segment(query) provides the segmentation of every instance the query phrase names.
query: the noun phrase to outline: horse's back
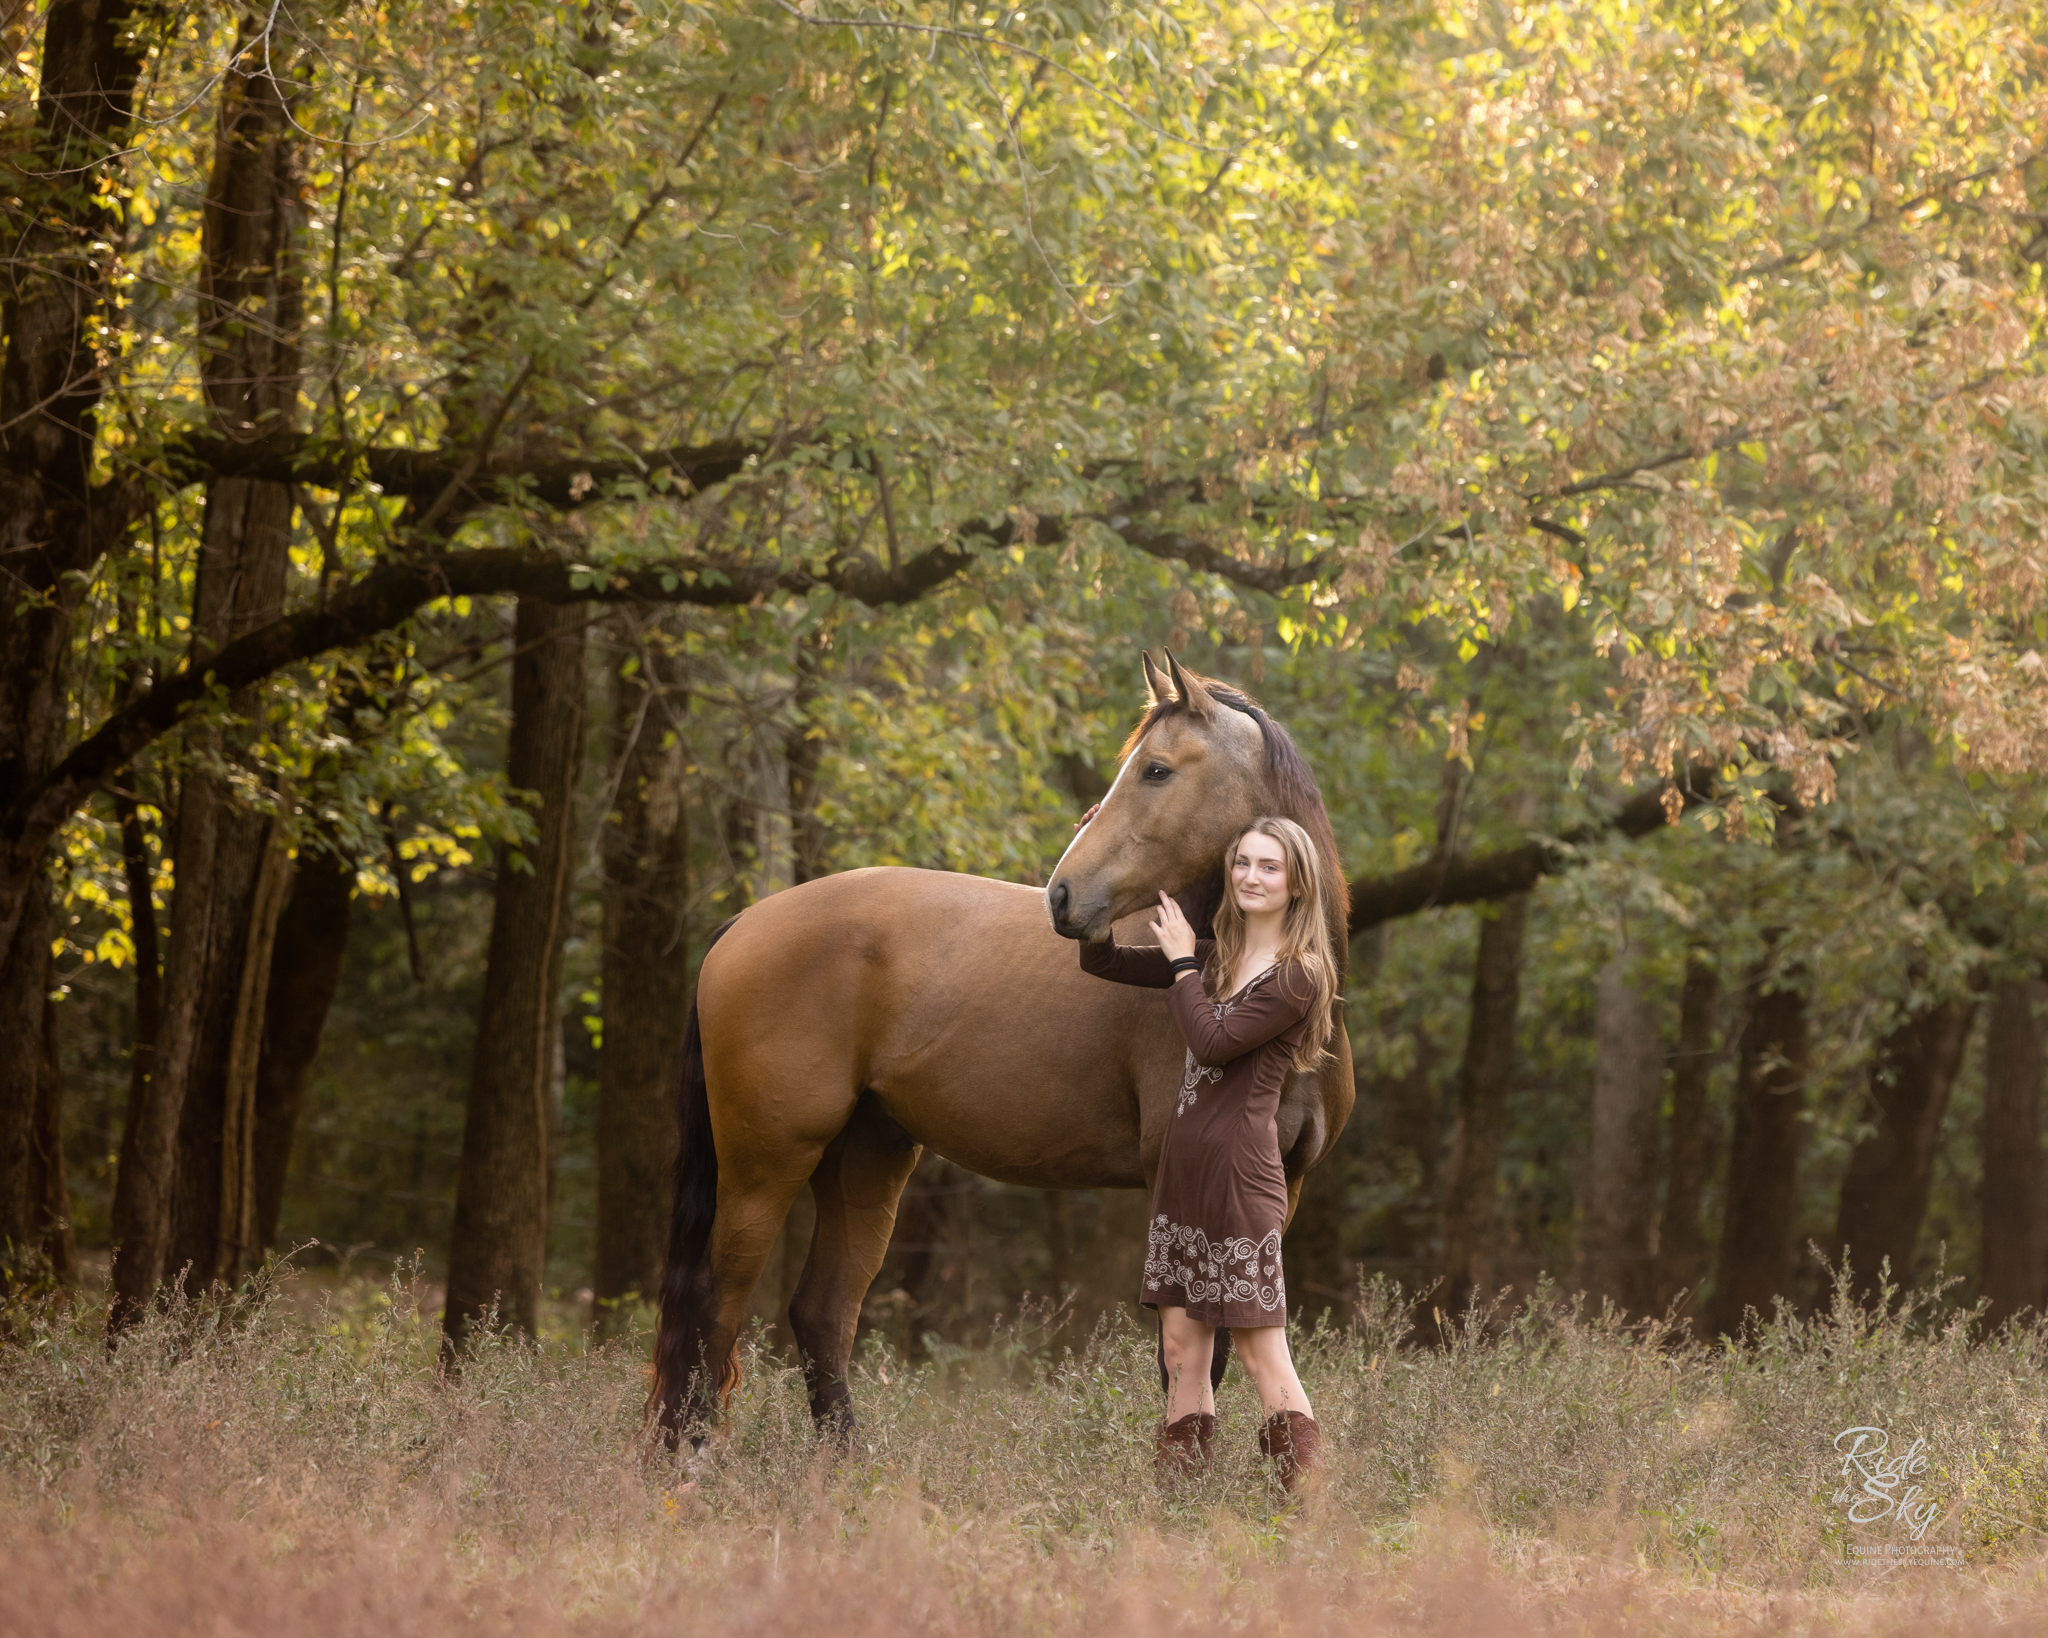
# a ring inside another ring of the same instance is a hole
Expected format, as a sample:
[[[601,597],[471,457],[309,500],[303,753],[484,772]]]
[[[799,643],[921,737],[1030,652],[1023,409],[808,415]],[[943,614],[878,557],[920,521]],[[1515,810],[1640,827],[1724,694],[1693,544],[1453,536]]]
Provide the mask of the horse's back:
[[[706,1014],[744,1012],[758,1019],[790,1008],[837,1007],[859,1000],[915,1005],[919,984],[934,966],[970,988],[989,971],[996,952],[1033,970],[1074,962],[1071,948],[1049,930],[1038,890],[980,877],[901,867],[871,867],[828,876],[784,890],[748,908],[707,955],[700,977],[700,1005]],[[886,1021],[875,1017],[865,1043],[870,1050],[886,1047]]]

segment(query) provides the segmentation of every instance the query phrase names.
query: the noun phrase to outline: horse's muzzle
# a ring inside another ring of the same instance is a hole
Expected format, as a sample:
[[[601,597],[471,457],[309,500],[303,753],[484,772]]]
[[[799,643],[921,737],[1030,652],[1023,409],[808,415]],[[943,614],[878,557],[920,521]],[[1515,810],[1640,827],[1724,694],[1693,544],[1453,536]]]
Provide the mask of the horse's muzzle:
[[[1049,917],[1053,929],[1060,937],[1078,939],[1084,936],[1083,928],[1072,920],[1073,896],[1068,881],[1058,880],[1047,889],[1045,897]]]

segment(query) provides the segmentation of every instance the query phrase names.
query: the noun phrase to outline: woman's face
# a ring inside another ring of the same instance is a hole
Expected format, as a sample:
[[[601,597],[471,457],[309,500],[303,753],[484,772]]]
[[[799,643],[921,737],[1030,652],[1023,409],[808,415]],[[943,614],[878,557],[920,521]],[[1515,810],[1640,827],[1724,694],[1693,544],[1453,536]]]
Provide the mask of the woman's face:
[[[1247,916],[1285,909],[1290,897],[1285,852],[1277,839],[1255,831],[1247,833],[1239,839],[1233,851],[1230,874],[1232,891],[1238,908]]]

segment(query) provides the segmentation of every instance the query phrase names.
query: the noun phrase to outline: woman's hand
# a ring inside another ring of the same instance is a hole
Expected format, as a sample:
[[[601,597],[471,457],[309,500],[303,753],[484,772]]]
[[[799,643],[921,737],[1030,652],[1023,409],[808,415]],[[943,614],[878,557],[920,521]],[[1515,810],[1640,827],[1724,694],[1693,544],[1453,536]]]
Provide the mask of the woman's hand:
[[[1074,825],[1074,830],[1077,831],[1087,825],[1100,811],[1101,803],[1099,802],[1090,806],[1087,810]]]
[[[1177,903],[1162,890],[1159,895],[1160,907],[1158,917],[1149,925],[1160,946],[1170,960],[1194,955],[1196,946],[1196,936]]]

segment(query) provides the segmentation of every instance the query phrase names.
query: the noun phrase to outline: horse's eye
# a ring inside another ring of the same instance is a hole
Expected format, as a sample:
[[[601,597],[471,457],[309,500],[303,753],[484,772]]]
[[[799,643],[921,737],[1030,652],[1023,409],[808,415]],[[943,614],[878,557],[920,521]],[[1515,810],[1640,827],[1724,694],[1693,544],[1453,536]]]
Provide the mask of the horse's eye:
[[[1155,762],[1147,766],[1142,776],[1146,781],[1159,782],[1169,777],[1171,770],[1164,765]]]

